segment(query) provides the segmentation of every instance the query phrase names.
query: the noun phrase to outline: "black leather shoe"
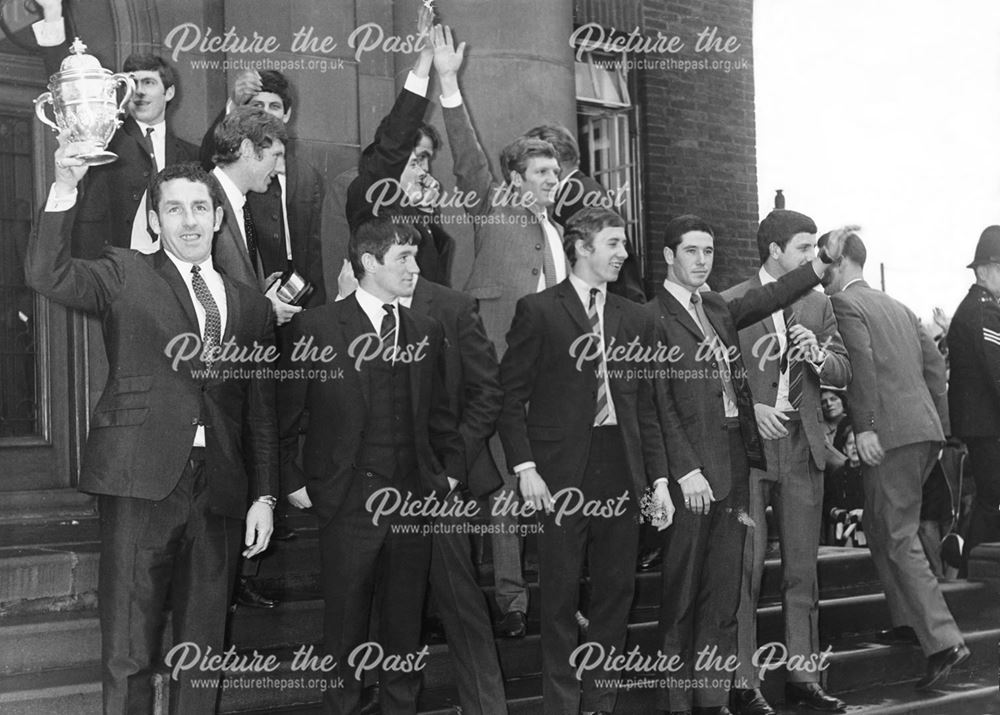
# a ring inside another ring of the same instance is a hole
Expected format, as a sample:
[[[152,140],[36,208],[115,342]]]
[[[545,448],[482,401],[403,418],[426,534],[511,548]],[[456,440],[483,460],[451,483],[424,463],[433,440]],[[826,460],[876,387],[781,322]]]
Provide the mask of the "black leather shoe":
[[[898,626],[892,628],[880,631],[876,635],[876,640],[882,643],[897,645],[919,645],[919,641],[915,632],[911,626]]]
[[[252,608],[268,609],[276,607],[280,601],[272,599],[266,597],[257,590],[249,579],[241,577],[239,583],[234,601],[234,605]]]
[[[775,711],[767,702],[759,689],[744,689],[733,691],[733,699],[734,712],[738,715],[775,715]]]
[[[641,571],[648,571],[660,565],[662,561],[662,547],[657,547],[647,549],[640,553],[638,561],[638,569]]]
[[[953,667],[957,666],[970,657],[970,651],[963,642],[950,648],[934,653],[928,657],[927,673],[924,678],[917,682],[916,688],[920,690],[929,689],[945,679]]]
[[[497,637],[506,638],[521,638],[525,636],[526,632],[526,623],[525,614],[520,611],[510,611],[498,622],[494,625],[494,632]]]
[[[786,703],[793,705],[803,705],[814,710],[826,712],[845,712],[846,704],[841,700],[826,693],[818,683],[786,683],[785,689]]]

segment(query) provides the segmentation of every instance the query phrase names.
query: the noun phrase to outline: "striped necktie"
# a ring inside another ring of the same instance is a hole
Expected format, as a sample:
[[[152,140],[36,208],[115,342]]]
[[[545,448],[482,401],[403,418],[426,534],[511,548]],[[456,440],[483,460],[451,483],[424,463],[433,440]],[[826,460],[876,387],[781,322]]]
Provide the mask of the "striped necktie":
[[[259,253],[256,233],[254,224],[248,204],[244,203],[243,207],[244,225],[247,245],[249,256],[255,275],[259,277],[258,257]]]
[[[383,353],[387,346],[393,346],[394,342],[397,323],[393,304],[385,304],[382,306],[386,314],[383,318],[380,329],[380,337]]]
[[[598,372],[598,387],[594,421],[593,426],[601,426],[609,419],[610,415],[606,375],[607,371],[606,356],[603,344],[603,337],[597,305],[597,297],[600,292],[598,288],[591,288],[588,309],[588,315],[592,334],[601,342],[601,351],[600,364]]]
[[[788,332],[796,323],[796,317],[791,307],[786,307],[783,311],[786,333],[786,343],[785,352],[779,364],[782,372],[787,370],[788,380],[788,400],[793,409],[798,410],[801,405],[804,376],[802,361],[796,356],[790,354],[793,344]]]

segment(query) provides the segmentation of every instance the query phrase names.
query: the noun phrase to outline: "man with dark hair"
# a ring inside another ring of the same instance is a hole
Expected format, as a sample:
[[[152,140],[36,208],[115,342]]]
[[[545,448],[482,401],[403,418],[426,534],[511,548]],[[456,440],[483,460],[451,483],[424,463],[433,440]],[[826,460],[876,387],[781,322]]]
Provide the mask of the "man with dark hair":
[[[950,368],[948,397],[953,435],[963,440],[969,448],[969,459],[976,487],[976,496],[962,553],[963,569],[972,548],[981,543],[1000,541],[1000,226],[989,226],[981,234],[973,261],[969,266],[974,272],[976,280],[954,314],[947,334]]]
[[[852,366],[853,378],[847,389],[857,448],[861,460],[865,503],[862,522],[876,568],[885,589],[893,629],[901,638],[914,632],[928,660],[927,673],[917,684],[918,689],[931,688],[947,676],[951,669],[971,655],[944,599],[918,537],[922,486],[932,470],[949,427],[944,359],[909,308],[867,284],[862,272],[868,254],[862,239],[852,232],[844,241],[843,258],[837,262],[825,283]]]
[[[589,642],[609,654],[623,652],[635,581],[634,565],[638,547],[640,501],[656,479],[668,475],[667,460],[657,418],[648,366],[635,359],[608,359],[609,346],[637,343],[652,348],[656,337],[653,317],[639,306],[607,292],[607,284],[616,279],[627,254],[624,221],[613,210],[597,208],[581,210],[567,226],[566,245],[572,268],[567,281],[519,300],[500,369],[505,401],[498,428],[508,459],[518,477],[522,498],[540,513],[539,560],[543,697],[546,713],[611,713],[618,693],[605,679],[615,677],[616,669],[591,669],[580,680],[574,674],[573,651],[579,639],[576,617],[583,566],[587,562],[591,586]],[[664,511],[660,529],[670,525],[673,508],[665,478],[655,492],[656,505]],[[614,505],[613,509],[596,516],[585,505]]]
[[[227,274],[246,285],[262,290],[267,286],[255,224],[246,199],[248,192],[266,192],[273,179],[284,170],[284,145],[288,134],[283,122],[262,109],[242,106],[226,116],[216,127],[214,133],[215,153],[213,157],[216,165],[212,172],[222,187],[226,198],[223,208],[225,217],[214,247],[214,258]],[[267,296],[273,305],[279,326],[287,322],[302,308],[282,302],[271,290]]]
[[[738,618],[739,667],[735,673],[734,699],[738,712],[744,715],[773,715],[774,711],[761,694],[759,670],[752,665],[757,646],[757,608],[767,548],[766,506],[772,505],[780,537],[782,574],[782,609],[785,620],[785,643],[793,662],[813,663],[819,651],[817,562],[822,520],[823,476],[826,463],[825,426],[820,407],[820,384],[842,388],[850,381],[850,366],[828,298],[816,291],[808,291],[794,303],[739,331],[740,351],[749,365],[748,377],[757,424],[761,434],[767,470],[749,469],[749,517],[755,524],[744,544],[743,577]],[[763,285],[771,283],[814,259],[817,227],[811,218],[795,211],[775,209],[761,221],[756,238],[762,266],[755,275],[721,294],[727,300],[738,298]],[[835,712],[843,709],[843,702],[824,693],[819,683],[819,672],[788,668],[786,701],[804,702],[813,709]]]
[[[349,226],[352,232],[363,222],[374,216],[396,216],[419,231],[420,239],[417,259],[423,279],[449,286],[455,240],[440,226],[438,201],[439,183],[430,173],[430,164],[441,143],[437,131],[423,121],[428,102],[426,97],[433,54],[430,38],[434,12],[423,6],[418,21],[417,32],[422,44],[417,60],[393,106],[377,127],[373,141],[363,151],[358,163],[358,174],[351,181],[347,189],[345,210]]]
[[[453,157],[457,188],[468,201],[464,207],[475,226],[475,257],[464,290],[478,300],[486,332],[502,359],[506,346],[504,338],[511,324],[518,299],[562,282],[568,273],[560,229],[549,216],[558,183],[559,163],[552,145],[537,139],[518,138],[501,152],[501,167],[505,181],[502,185],[495,181],[462,99],[457,76],[464,57],[464,42],[456,49],[449,28],[434,27],[434,64],[441,82],[441,101],[447,134]],[[521,561],[522,540],[516,533],[517,518],[506,509],[491,510],[496,528],[491,537],[494,565],[495,597],[501,615],[496,634],[505,637],[523,637],[526,632],[527,591]],[[490,446],[504,479],[503,488],[496,493],[495,500],[506,500],[517,497],[517,480],[505,462],[499,440],[492,439]]]
[[[247,193],[247,205],[254,225],[265,283],[270,284],[276,276],[292,267],[315,287],[307,306],[319,305],[326,301],[322,251],[322,208],[326,190],[322,175],[298,148],[296,142],[289,138],[285,143],[285,169],[274,177],[264,192]],[[287,126],[292,117],[293,97],[287,77],[274,70],[241,72],[236,78],[232,95],[203,138],[200,151],[201,164],[211,170],[216,150],[214,132],[219,123],[236,108],[247,106],[261,109],[282,121]]]
[[[553,219],[565,229],[568,222],[577,212],[586,207],[601,207],[618,209],[607,189],[594,179],[581,171],[579,167],[580,159],[579,147],[574,136],[565,126],[555,124],[537,126],[528,131],[525,136],[537,138],[548,142],[555,148],[560,164],[560,179],[553,206]],[[646,299],[633,236],[628,247],[630,253],[617,280],[609,283],[608,291],[642,304]]]
[[[278,458],[273,382],[255,377],[220,380],[219,372],[256,366],[237,363],[219,353],[224,340],[246,349],[274,350],[271,311],[263,297],[216,270],[211,257],[212,238],[222,219],[221,193],[214,180],[194,163],[166,167],[152,183],[149,222],[162,238],[162,249],[151,255],[115,247],[93,260],[71,259],[67,250],[79,184],[88,168],[76,157],[92,146],[69,144],[63,134],[56,155],[55,182],[28,249],[26,282],[41,294],[65,306],[101,316],[110,375],[93,416],[80,475],[80,490],[98,495],[101,538],[98,596],[101,624],[104,713],[154,712],[153,672],[157,663],[168,595],[173,615],[173,643],[195,645],[203,653],[220,653],[223,647],[226,609],[245,518],[244,557],[266,549],[271,533]],[[214,713],[219,673],[198,668],[182,672],[170,689],[170,712],[180,715]]]
[[[138,53],[128,56],[123,65],[123,72],[130,74],[135,82],[135,91],[127,107],[128,116],[110,140],[107,149],[119,156],[115,162],[91,168],[81,186],[72,238],[72,254],[77,257],[94,258],[108,245],[151,253],[160,249],[157,238],[148,225],[147,187],[151,179],[160,169],[174,164],[197,160],[197,148],[173,134],[166,121],[166,109],[176,92],[176,74],[171,66],[156,55]],[[68,53],[61,2],[44,2],[46,32],[39,42],[50,47],[44,53],[47,74],[58,73],[61,61]]]
[[[658,340],[675,351],[678,359],[669,363],[670,375],[656,382],[659,416],[670,464],[669,489],[678,508],[673,528],[664,532],[663,587],[660,616],[664,656],[678,656],[685,667],[673,675],[678,681],[696,683],[694,688],[675,687],[661,690],[658,707],[675,712],[694,710],[706,713],[725,713],[732,673],[717,666],[694,672],[694,665],[702,649],[715,648],[712,663],[722,664],[737,651],[737,611],[739,603],[748,488],[749,467],[766,468],[751,392],[739,347],[737,331],[768,316],[797,299],[819,282],[829,263],[839,255],[843,231],[833,232],[829,247],[805,265],[727,302],[720,294],[704,289],[714,260],[714,234],[709,224],[695,215],[686,215],[671,219],[666,228],[663,253],[668,269],[662,292],[646,306],[658,323]]]
[[[282,365],[302,374],[315,372],[316,378],[286,381],[279,392],[282,479],[295,498],[312,505],[320,521],[321,582],[324,599],[324,648],[339,665],[330,675],[332,686],[324,691],[324,708],[334,713],[354,713],[358,709],[362,685],[347,662],[352,651],[366,641],[377,575],[381,588],[378,643],[389,663],[419,660],[421,615],[432,543],[419,529],[426,521],[396,507],[379,508],[394,499],[440,499],[466,479],[464,450],[444,382],[445,338],[440,322],[399,305],[400,297],[410,294],[419,270],[415,262],[417,234],[413,228],[382,217],[362,224],[349,243],[351,261],[358,271],[359,287],[349,298],[301,313],[291,324],[292,344],[311,348],[282,353]],[[388,668],[379,673],[382,712],[415,713],[421,673]],[[300,419],[307,410],[309,415],[301,467],[297,463]]]

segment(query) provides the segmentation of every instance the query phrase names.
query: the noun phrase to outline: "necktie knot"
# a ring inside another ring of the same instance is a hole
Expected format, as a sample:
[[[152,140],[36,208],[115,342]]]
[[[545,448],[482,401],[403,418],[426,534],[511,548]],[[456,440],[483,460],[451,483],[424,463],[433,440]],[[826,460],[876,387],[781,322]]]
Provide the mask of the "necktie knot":
[[[690,301],[692,305],[696,305],[701,302],[701,298],[699,294],[697,292],[693,292],[691,296]]]
[[[592,308],[596,307],[597,300],[599,293],[600,295],[600,290],[596,288],[590,288],[590,297],[589,306]]]
[[[383,304],[383,310],[390,316],[394,316],[394,304]]]

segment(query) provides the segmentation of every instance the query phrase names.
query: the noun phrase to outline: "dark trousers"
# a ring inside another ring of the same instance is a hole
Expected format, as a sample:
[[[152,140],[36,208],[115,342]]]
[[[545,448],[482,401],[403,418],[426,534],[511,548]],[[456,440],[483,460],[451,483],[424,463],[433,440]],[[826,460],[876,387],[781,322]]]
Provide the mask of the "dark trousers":
[[[458,689],[459,701],[463,713],[467,715],[505,715],[507,711],[506,697],[496,649],[488,604],[479,585],[473,561],[470,534],[457,532],[449,527],[461,527],[469,524],[469,519],[452,516],[445,516],[435,520],[430,571],[430,583],[438,608],[448,644]],[[454,503],[461,499],[472,499],[471,495],[460,496],[456,493],[448,501]]]
[[[133,713],[147,715],[153,711],[154,694],[150,676],[158,662],[165,618],[164,609],[169,591],[175,645],[187,643],[188,653],[219,654],[223,648],[226,613],[242,537],[241,521],[209,513],[203,458],[193,456],[204,450],[195,450],[174,490],[162,501],[103,495],[99,497],[101,548],[99,583],[99,603],[102,637],[102,676],[105,714]],[[218,673],[201,673],[197,668],[181,672],[170,688],[170,712],[184,715],[216,712]],[[192,687],[191,679],[215,679],[216,687]]]
[[[541,517],[542,532],[538,537],[544,713],[548,714],[575,715],[580,711],[615,710],[616,689],[596,685],[596,680],[617,675],[603,670],[586,671],[579,682],[569,658],[579,642],[578,625],[575,616],[579,603],[581,574],[586,560],[590,577],[589,617],[591,624],[587,641],[601,645],[609,655],[613,647],[620,654],[625,646],[628,618],[633,599],[638,539],[638,510],[631,488],[620,430],[616,427],[594,428],[581,490],[586,500],[616,501],[623,493],[628,495],[625,513],[618,516],[584,516],[582,510],[563,517],[560,524],[555,524],[555,514]]]
[[[971,438],[966,441],[969,451],[969,462],[976,487],[976,496],[970,517],[963,553],[963,561],[967,563],[969,552],[979,544],[1000,541],[1000,511],[997,506],[1000,501],[1000,438]]]
[[[658,692],[658,708],[671,711],[691,710],[692,706],[717,707],[727,704],[732,673],[711,666],[737,653],[737,613],[740,595],[745,528],[734,505],[745,505],[748,480],[748,464],[738,425],[730,425],[728,433],[732,481],[732,490],[724,499],[713,502],[708,515],[696,515],[684,507],[684,500],[677,482],[671,481],[670,488],[676,511],[673,524],[665,531],[662,576],[662,596],[659,627],[662,637],[664,657],[678,656],[684,665],[679,671],[665,673],[667,687]],[[696,658],[705,649],[717,657],[695,671]]]
[[[364,506],[368,497],[380,488],[398,486],[399,482],[372,473],[356,472],[344,503],[334,517],[319,529],[322,591],[325,603],[324,618],[324,650],[337,661],[338,667],[330,673],[330,686],[324,691],[323,712],[339,715],[354,714],[359,709],[364,673],[355,677],[355,666],[349,665],[348,658],[359,645],[369,642],[369,626],[372,609],[377,609],[378,645],[386,656],[414,656],[420,649],[420,630],[431,552],[431,538],[419,531],[421,521],[384,516],[376,526]],[[422,673],[378,669],[381,712],[385,715],[414,714]],[[399,526],[417,527],[417,533],[404,533]],[[379,583],[378,593],[375,587],[377,575]]]

